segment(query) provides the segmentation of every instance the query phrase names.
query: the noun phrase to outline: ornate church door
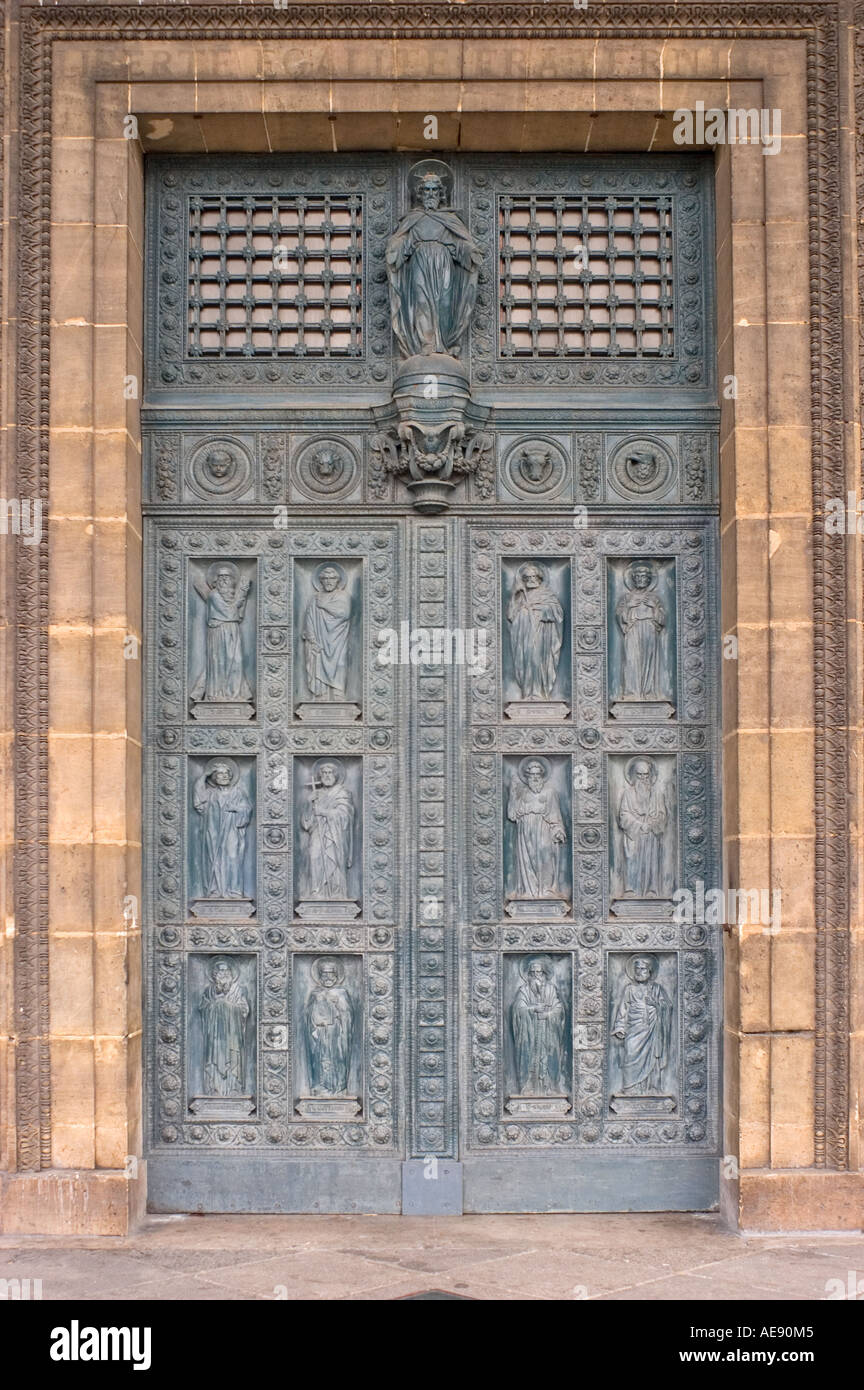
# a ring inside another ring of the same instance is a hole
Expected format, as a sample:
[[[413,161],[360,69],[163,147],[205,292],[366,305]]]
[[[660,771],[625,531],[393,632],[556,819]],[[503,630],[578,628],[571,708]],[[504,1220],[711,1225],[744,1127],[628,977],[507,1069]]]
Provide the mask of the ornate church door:
[[[700,909],[719,877],[717,495],[711,163],[699,157],[455,156],[444,161],[378,154],[151,160],[148,171],[144,451],[146,630],[146,1022],[149,1195],[154,1210],[403,1212],[706,1209],[718,1189],[720,933]]]

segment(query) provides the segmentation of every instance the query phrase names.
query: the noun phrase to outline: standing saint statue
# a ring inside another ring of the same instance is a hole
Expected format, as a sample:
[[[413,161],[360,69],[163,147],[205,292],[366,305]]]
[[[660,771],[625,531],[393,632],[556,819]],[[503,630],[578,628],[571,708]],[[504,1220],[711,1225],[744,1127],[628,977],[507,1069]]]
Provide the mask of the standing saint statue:
[[[315,961],[312,968],[317,983],[311,990],[304,1009],[303,1020],[308,1060],[309,1079],[312,1097],[332,1097],[344,1095],[348,1088],[354,1031],[355,1011],[352,996],[343,984],[343,967],[336,958],[322,957]]]
[[[566,843],[567,837],[558,794],[549,782],[550,767],[546,759],[527,757],[521,761],[518,776],[512,776],[507,814],[516,827],[515,893],[508,896],[540,900],[562,896],[558,886],[560,846]]]
[[[515,676],[524,701],[546,701],[551,699],[556,680],[563,637],[564,612],[561,603],[549,586],[547,572],[543,566],[533,561],[522,565],[517,573],[507,611]]]
[[[241,631],[250,585],[249,581],[242,579],[238,567],[231,561],[221,561],[210,565],[205,583],[191,570],[193,586],[205,605],[206,638],[204,670],[194,679],[190,692],[193,701],[214,702],[251,702],[252,691],[245,673]]]
[[[239,981],[237,967],[227,959],[219,958],[213,964],[209,973],[210,982],[202,992],[199,1008],[202,1022],[204,1045],[204,1077],[207,1095],[227,1097],[245,1093],[247,1065],[247,1022],[250,1012],[249,998]]]
[[[436,160],[423,160],[410,171],[409,178],[413,208],[400,222],[389,241],[386,254],[394,334],[404,357],[444,354],[458,357],[475,303],[481,254],[460,216],[446,205],[452,192],[452,174],[446,164]]]
[[[312,781],[307,790],[306,803],[300,817],[300,824],[306,836],[303,851],[303,867],[306,883],[305,896],[312,899],[348,900],[348,872],[353,863],[355,804],[350,792],[343,784],[344,770],[336,761],[322,760],[315,764]]]
[[[623,989],[612,1023],[612,1035],[621,1045],[622,1094],[648,1096],[661,1094],[663,1087],[663,1075],[669,1059],[672,1013],[672,1004],[666,991],[654,978],[657,971],[657,959],[651,955],[633,956],[627,963],[627,971],[630,981]]]
[[[245,870],[246,838],[254,807],[241,785],[237,764],[230,758],[215,758],[208,763],[193,787],[193,808],[202,818],[200,877],[203,894],[206,899],[246,899]]]
[[[658,701],[667,698],[663,688],[663,634],[667,619],[666,609],[656,589],[658,577],[655,565],[649,560],[634,560],[627,569],[623,581],[627,592],[620,597],[616,605],[616,618],[623,641],[619,699],[636,701]]]
[[[658,785],[658,770],[655,762],[637,756],[629,761],[625,770],[626,785],[619,800],[617,818],[622,837],[624,864],[625,894],[639,899],[664,897],[666,893],[665,837],[669,821],[669,808],[663,786]]]
[[[560,1095],[569,1089],[564,1075],[566,1010],[555,981],[553,964],[547,957],[534,957],[521,965],[522,982],[516,993],[511,1009],[511,1023],[514,1045],[517,1084],[521,1095],[538,1096]]]
[[[341,700],[345,696],[348,673],[348,653],[351,622],[351,597],[347,589],[346,575],[339,565],[327,563],[317,569],[314,582],[315,594],[306,607],[302,629],[303,652],[307,684],[311,695],[315,701]]]

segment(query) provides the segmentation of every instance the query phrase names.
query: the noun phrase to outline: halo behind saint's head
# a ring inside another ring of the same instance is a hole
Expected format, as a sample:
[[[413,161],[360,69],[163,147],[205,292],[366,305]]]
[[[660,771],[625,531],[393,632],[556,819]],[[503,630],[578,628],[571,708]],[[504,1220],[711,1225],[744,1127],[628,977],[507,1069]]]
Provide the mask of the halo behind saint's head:
[[[519,776],[521,781],[527,785],[527,775],[529,766],[535,764],[539,764],[543,771],[544,777],[544,781],[548,780],[551,772],[551,768],[547,759],[543,757],[534,755],[524,757],[520,762],[519,767]]]
[[[554,972],[554,968],[552,963],[548,956],[540,955],[523,958],[519,967],[523,979],[528,980],[532,967],[536,965],[540,965],[547,979],[553,978]]]
[[[205,779],[209,779],[213,772],[218,768],[223,767],[228,771],[230,778],[230,785],[233,786],[237,781],[239,775],[239,771],[236,763],[231,757],[214,757],[207,762],[204,771],[204,775]]]
[[[637,953],[628,958],[625,968],[630,979],[635,982],[635,966],[638,961],[644,961],[648,964],[652,979],[657,973],[657,961],[655,957],[649,954]]]
[[[629,591],[635,587],[634,578],[635,572],[639,570],[648,570],[651,576],[648,588],[653,589],[657,583],[657,570],[652,560],[645,558],[637,558],[630,563],[624,573],[623,580],[625,586]]]
[[[228,958],[224,956],[220,956],[215,959],[210,966],[209,973],[211,979],[215,977],[216,972],[222,967],[227,969],[233,981],[238,980],[239,972],[236,964]]]
[[[236,586],[240,581],[240,572],[236,564],[231,561],[223,560],[212,563],[209,567],[207,573],[207,582],[211,588],[215,587],[217,578],[220,573],[229,572]]]
[[[345,772],[343,767],[335,758],[323,757],[316,761],[313,767],[313,775],[315,782],[320,781],[320,773],[324,766],[333,766],[336,776],[336,783],[341,784],[344,780]]]
[[[328,561],[320,564],[315,570],[313,580],[313,586],[318,592],[322,588],[321,577],[322,573],[327,570],[333,570],[338,574],[340,582],[340,587],[344,588],[347,583],[347,577],[344,570],[339,564],[332,561]]]
[[[342,962],[334,955],[320,957],[313,962],[312,967],[313,974],[318,983],[323,983],[321,979],[321,973],[324,967],[328,967],[336,972],[336,983],[341,984],[344,977],[344,968]]]
[[[655,764],[647,758],[641,755],[637,755],[629,760],[625,768],[625,779],[632,786],[636,773],[636,769],[639,764],[643,764],[648,768],[650,781],[653,786],[657,779],[657,768]]]
[[[547,587],[549,583],[549,572],[546,566],[542,562],[531,560],[533,561],[527,561],[520,565],[517,574],[517,579],[520,585],[524,583],[524,574],[526,570],[534,570],[540,574],[542,582]]]
[[[444,202],[449,204],[452,198],[453,182],[453,176],[452,171],[448,165],[442,161],[435,159],[425,159],[417,163],[409,170],[408,181],[413,200],[425,178],[431,175],[437,175],[442,185]]]

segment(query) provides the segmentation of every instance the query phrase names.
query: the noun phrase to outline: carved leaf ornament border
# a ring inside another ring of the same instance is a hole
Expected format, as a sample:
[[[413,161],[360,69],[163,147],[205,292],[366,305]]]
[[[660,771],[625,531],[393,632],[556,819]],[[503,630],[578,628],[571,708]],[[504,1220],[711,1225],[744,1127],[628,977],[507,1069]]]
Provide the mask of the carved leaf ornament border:
[[[567,3],[424,4],[305,4],[278,10],[268,5],[22,6],[19,205],[23,236],[18,267],[19,338],[17,496],[48,496],[51,110],[52,47],[55,41],[177,39],[432,38],[634,38],[804,39],[808,48],[812,471],[814,514],[820,516],[826,499],[845,494],[842,441],[841,294],[839,187],[838,8],[832,4],[594,4],[583,13]],[[848,1166],[849,887],[846,636],[841,616],[846,608],[845,538],[813,528],[813,550],[816,740],[816,1164],[841,1169]],[[15,1010],[17,1034],[18,1168],[34,1171],[51,1165],[48,957],[48,558],[45,538],[39,546],[16,549],[15,748],[16,856]],[[864,106],[864,53],[859,26],[856,96]],[[860,200],[864,158],[859,130],[858,171]]]

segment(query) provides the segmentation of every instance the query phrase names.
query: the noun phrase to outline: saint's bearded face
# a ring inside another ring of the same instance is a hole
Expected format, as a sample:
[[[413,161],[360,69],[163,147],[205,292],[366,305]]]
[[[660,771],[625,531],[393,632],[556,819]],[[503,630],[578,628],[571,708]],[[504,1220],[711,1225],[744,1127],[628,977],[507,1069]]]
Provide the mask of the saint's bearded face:
[[[227,571],[222,571],[217,574],[215,581],[215,588],[220,595],[228,599],[233,598],[235,591],[235,587],[233,575]]]
[[[543,787],[545,780],[545,775],[543,767],[539,764],[533,763],[526,768],[526,780],[529,787],[533,791],[539,791]]]
[[[649,587],[653,576],[652,571],[648,566],[640,566],[632,571],[632,578],[634,586],[638,589],[643,590]]]
[[[334,785],[336,781],[336,769],[330,764],[325,764],[320,769],[319,775],[321,783],[326,787],[330,787]]]
[[[524,586],[529,589],[534,589],[541,586],[543,582],[543,577],[539,570],[532,568],[528,568],[522,571],[522,575]]]
[[[227,992],[230,987],[232,980],[231,973],[227,966],[222,965],[215,968],[212,978],[215,992],[222,994]]]
[[[320,581],[323,588],[326,592],[331,592],[339,585],[339,575],[334,569],[326,569],[320,573]]]
[[[646,959],[640,958],[635,961],[633,965],[633,976],[637,983],[644,983],[651,979],[652,971],[650,962]]]
[[[440,206],[442,198],[442,188],[440,180],[433,176],[423,179],[420,190],[422,205],[429,210],[435,210]]]
[[[320,968],[319,975],[320,982],[324,988],[331,988],[335,986],[337,982],[337,972],[331,966]]]

